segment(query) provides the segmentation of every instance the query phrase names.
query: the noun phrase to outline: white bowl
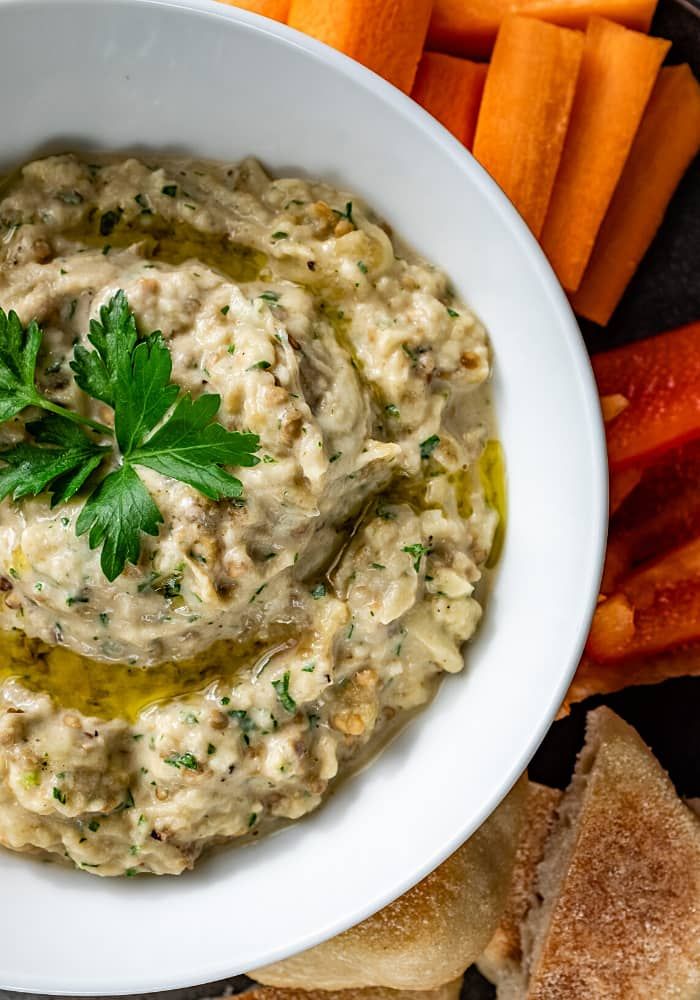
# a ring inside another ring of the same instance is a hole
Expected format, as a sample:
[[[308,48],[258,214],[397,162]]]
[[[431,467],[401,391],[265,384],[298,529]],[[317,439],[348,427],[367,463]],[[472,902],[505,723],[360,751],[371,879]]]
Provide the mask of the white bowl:
[[[368,769],[342,785],[323,808],[303,822],[250,848],[224,850],[180,878],[105,880],[0,851],[0,987],[33,992],[95,995],[150,991],[213,981],[282,958],[341,931],[391,901],[436,866],[482,823],[527,764],[558,708],[582,648],[599,582],[606,517],[604,440],[590,367],[570,308],[536,242],[500,191],[458,143],[407,97],[345,57],[274,22],[203,0],[0,0],[0,156],[5,167],[45,151],[81,147],[175,149],[227,160],[254,153],[276,173],[305,172],[361,194],[423,254],[444,268],[490,328],[496,356],[495,395],[509,478],[509,523],[499,579],[478,639],[469,647],[466,673],[446,680],[437,698]]]

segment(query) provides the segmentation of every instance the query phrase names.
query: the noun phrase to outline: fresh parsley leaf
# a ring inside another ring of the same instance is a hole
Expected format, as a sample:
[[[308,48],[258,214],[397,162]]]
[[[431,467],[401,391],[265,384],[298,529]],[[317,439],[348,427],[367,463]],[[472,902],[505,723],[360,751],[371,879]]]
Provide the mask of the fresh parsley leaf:
[[[87,500],[76,521],[76,534],[80,536],[87,533],[89,545],[92,550],[102,546],[100,565],[110,583],[122,572],[127,562],[137,564],[140,553],[140,533],[156,536],[163,521],[162,515],[142,481],[129,464],[124,464],[105,478]]]
[[[34,382],[37,357],[42,339],[42,334],[36,322],[31,322],[27,328],[23,328],[18,316],[13,310],[7,315],[0,308],[0,421],[9,420],[29,405],[37,405],[38,394]]]
[[[115,412],[115,432],[119,446],[123,454],[128,455],[140,444],[145,434],[151,431],[172,407],[178,395],[178,387],[170,382],[172,367],[171,355],[159,332],[155,332],[133,349],[126,379],[118,379],[116,387]]]
[[[177,185],[173,184],[169,184],[162,187],[162,194],[170,197],[175,198],[177,194]]]
[[[53,446],[44,448],[26,443],[21,443],[6,451],[0,453],[0,459],[6,463],[6,467],[0,470],[0,500],[10,495],[15,501],[29,495],[36,496],[48,489],[52,492],[52,506],[65,502],[75,495],[89,477],[98,467],[109,448],[97,445],[76,426],[60,416],[50,415],[28,426],[38,444]]]
[[[194,401],[188,393],[180,399],[170,417],[145,443],[128,455],[130,462],[150,468],[164,475],[189,484],[213,500],[240,497],[243,488],[239,480],[223,470],[219,465],[254,466],[260,461],[253,453],[259,447],[258,435],[227,431],[221,424],[213,422],[220,405],[220,396],[205,393]]]
[[[118,388],[121,382],[125,386],[131,374],[131,356],[138,339],[138,335],[134,316],[130,309],[124,292],[120,290],[100,312],[100,321],[91,321],[89,339],[97,351],[90,351],[78,344],[74,349],[74,359],[70,365],[74,372],[77,384],[89,395],[106,403],[113,408],[116,404]]]
[[[114,430],[46,399],[35,386],[35,369],[43,333],[35,322],[24,329],[15,313],[0,312],[0,422],[10,419],[31,405],[50,411],[51,415],[26,426],[35,441],[23,442],[0,453],[0,500],[10,496],[15,500],[49,490],[53,505],[68,501],[85,485],[113,447],[93,439],[79,425],[85,425],[118,444],[120,464],[94,487],[76,521],[77,535],[87,534],[91,549],[102,547],[101,566],[110,582],[130,563],[139,561],[142,534],[157,535],[164,518],[134,467],[146,467],[190,485],[213,500],[240,497],[243,485],[222,466],[251,466],[257,464],[258,435],[230,431],[215,421],[221,397],[207,393],[194,400],[171,382],[172,358],[158,330],[140,341],[134,316],[122,290],[100,309],[100,321],[92,321],[88,338],[94,350],[76,344],[71,365],[77,384],[86,394],[107,404],[114,410]]]
[[[430,549],[421,543],[416,543],[402,548],[402,551],[412,556],[414,560],[413,563],[413,567],[416,573],[419,573],[421,562],[423,556],[429,554]]]

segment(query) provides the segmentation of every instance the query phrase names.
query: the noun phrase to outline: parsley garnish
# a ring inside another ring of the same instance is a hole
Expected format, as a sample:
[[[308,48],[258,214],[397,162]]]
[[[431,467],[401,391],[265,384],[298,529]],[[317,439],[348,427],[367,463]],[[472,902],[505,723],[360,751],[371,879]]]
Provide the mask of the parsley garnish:
[[[285,672],[282,678],[271,682],[279,700],[284,709],[290,713],[296,712],[296,703],[289,693],[290,670]]]
[[[460,314],[456,311],[450,307],[446,307],[448,314],[451,318],[459,318]]]
[[[66,794],[58,788],[54,786],[52,791],[53,793],[53,798],[57,800],[60,804],[65,805],[67,801]]]
[[[400,418],[400,412],[395,404],[390,403],[385,406],[385,412],[390,416],[396,418]]]
[[[358,269],[365,275],[368,273],[368,269],[366,264],[362,261],[358,261],[357,264]]]
[[[183,752],[185,753],[177,754],[173,753],[164,759],[164,762],[178,769],[182,767],[191,770],[197,770],[198,766],[197,761],[193,754],[189,752]]]
[[[355,221],[353,217],[353,202],[347,202],[345,207],[345,211],[341,211],[337,209],[333,209],[333,212],[341,219],[345,219],[351,223],[352,225],[356,227]]]
[[[174,198],[177,194],[177,185],[173,184],[169,184],[162,187],[162,194]]]
[[[157,535],[163,517],[134,467],[141,466],[188,484],[212,500],[239,498],[243,484],[222,467],[255,465],[258,435],[228,431],[214,420],[220,405],[220,396],[206,393],[194,399],[170,382],[172,363],[170,353],[158,331],[139,341],[135,319],[122,290],[100,312],[100,321],[91,321],[89,339],[95,350],[76,345],[71,363],[76,382],[86,394],[107,404],[114,412],[114,429],[45,399],[35,384],[35,369],[43,333],[35,321],[23,328],[16,314],[0,312],[0,423],[11,419],[29,406],[50,412],[40,420],[26,425],[35,443],[22,442],[0,453],[6,467],[0,469],[0,500],[11,495],[15,501],[49,491],[53,506],[69,501],[87,482],[117,445],[119,465],[93,486],[75,525],[77,535],[87,534],[91,550],[102,546],[101,568],[111,582],[121,573],[127,562],[138,563],[142,533]],[[96,432],[102,440],[89,436],[83,428]]]
[[[420,443],[420,453],[421,459],[427,460],[432,454],[440,443],[440,437],[436,435],[432,435],[428,438]]]
[[[326,588],[324,583],[320,582],[313,587],[311,591],[311,596],[316,600],[320,599],[326,596]]]
[[[288,237],[288,233],[283,231],[278,231],[272,234],[272,240],[277,241],[289,238]]]
[[[414,560],[413,563],[413,568],[417,574],[420,570],[420,566],[422,557],[430,552],[430,549],[421,543],[416,543],[402,548],[402,551],[412,556]]]

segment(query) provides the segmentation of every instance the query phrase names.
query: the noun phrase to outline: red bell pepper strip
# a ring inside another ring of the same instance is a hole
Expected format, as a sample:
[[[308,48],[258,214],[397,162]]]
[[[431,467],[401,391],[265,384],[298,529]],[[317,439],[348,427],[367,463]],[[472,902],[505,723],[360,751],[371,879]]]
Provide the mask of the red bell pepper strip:
[[[645,469],[633,467],[611,475],[611,495],[626,485],[620,482],[629,476],[636,480],[611,518],[605,569],[601,590],[605,594],[613,593],[620,579],[641,564],[683,544],[689,539],[700,537],[700,438],[667,452],[659,461]]]
[[[611,597],[601,602],[596,610],[586,649],[588,656],[599,663],[612,663],[638,656],[647,656],[700,641],[700,537],[672,551],[625,578]]]
[[[668,449],[700,436],[700,321],[672,331],[594,356],[592,362],[601,397],[621,396],[629,402],[606,426],[610,470],[620,470],[642,462],[646,463]]]

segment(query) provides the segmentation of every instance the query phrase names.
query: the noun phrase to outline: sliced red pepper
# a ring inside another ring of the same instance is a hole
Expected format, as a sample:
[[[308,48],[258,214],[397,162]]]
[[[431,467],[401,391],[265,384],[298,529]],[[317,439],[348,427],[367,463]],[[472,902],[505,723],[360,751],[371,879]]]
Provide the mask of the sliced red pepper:
[[[700,321],[669,332],[594,356],[592,362],[601,397],[622,397],[629,402],[606,425],[609,463],[611,470],[619,470],[642,462],[646,463],[669,448],[700,436]]]
[[[605,569],[601,589],[604,594],[612,593],[622,577],[641,564],[683,544],[688,540],[700,535],[700,438],[667,453],[653,465],[645,469],[633,467],[611,475],[611,507],[616,484],[631,476],[632,488],[611,518]],[[633,480],[638,477],[637,485]]]
[[[700,537],[668,553],[625,578],[611,597],[601,603],[596,610],[586,649],[588,656],[599,663],[616,662],[637,656],[647,656],[700,641]]]

